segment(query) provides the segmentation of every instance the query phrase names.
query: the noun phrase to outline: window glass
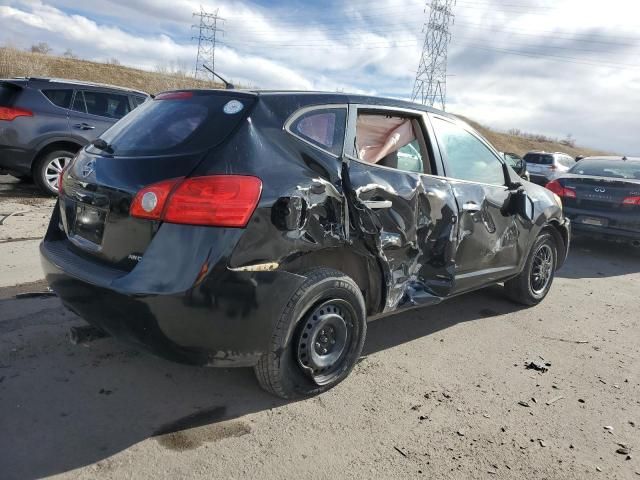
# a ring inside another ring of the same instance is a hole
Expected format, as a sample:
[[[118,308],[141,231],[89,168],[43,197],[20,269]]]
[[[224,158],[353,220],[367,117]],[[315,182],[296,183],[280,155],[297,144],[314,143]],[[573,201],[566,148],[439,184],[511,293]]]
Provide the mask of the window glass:
[[[127,114],[130,110],[129,102],[127,96],[118,94],[108,93],[93,91],[85,91],[83,92],[87,110],[87,113],[94,115],[117,119],[121,118]]]
[[[553,156],[549,154],[527,153],[524,157],[525,161],[528,163],[544,165],[553,165]]]
[[[343,146],[346,123],[346,110],[341,108],[334,108],[332,109],[326,109],[314,110],[307,113],[298,118],[291,127],[291,132],[303,138],[313,144],[336,155],[340,155]]]
[[[138,96],[133,95],[131,98],[133,102],[134,108],[138,107],[139,106],[146,101],[146,97]]]
[[[49,89],[45,90],[42,90],[42,92],[51,102],[57,106],[64,108],[69,108],[72,96],[73,90],[69,89]]]
[[[633,179],[640,180],[640,161],[630,161],[603,159],[590,159],[588,160],[583,160],[575,164],[569,173],[579,175],[597,176],[604,177],[627,179]]]
[[[504,185],[505,181],[502,164],[489,148],[473,135],[457,125],[435,117],[434,122],[434,128],[439,145],[447,160],[447,176],[452,178],[476,182],[499,185]]]
[[[73,105],[72,106],[72,110],[84,113],[87,113],[86,105],[84,100],[84,96],[82,91],[77,91],[74,97]]]
[[[356,146],[358,159],[365,162],[417,173],[425,173],[425,159],[429,158],[426,152],[426,145],[420,125],[418,120],[398,115],[364,113],[358,115],[356,126]]]
[[[101,137],[109,146],[115,155],[153,155],[194,152],[214,147],[226,139],[247,114],[252,101],[245,98],[223,93],[202,91],[193,93],[184,98],[166,99],[156,99],[147,101],[105,132]],[[242,103],[244,107],[240,112],[233,114],[224,113],[224,106],[232,100]]]

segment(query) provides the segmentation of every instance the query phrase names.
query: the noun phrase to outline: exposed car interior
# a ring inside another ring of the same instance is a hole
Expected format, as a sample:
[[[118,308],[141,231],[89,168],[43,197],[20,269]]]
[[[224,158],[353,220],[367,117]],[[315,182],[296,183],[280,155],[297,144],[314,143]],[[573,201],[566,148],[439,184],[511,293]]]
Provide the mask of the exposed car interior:
[[[418,120],[410,117],[393,116],[389,115],[365,113],[358,115],[356,126],[356,145],[358,158],[365,162],[402,170],[430,174],[431,170],[427,146]]]

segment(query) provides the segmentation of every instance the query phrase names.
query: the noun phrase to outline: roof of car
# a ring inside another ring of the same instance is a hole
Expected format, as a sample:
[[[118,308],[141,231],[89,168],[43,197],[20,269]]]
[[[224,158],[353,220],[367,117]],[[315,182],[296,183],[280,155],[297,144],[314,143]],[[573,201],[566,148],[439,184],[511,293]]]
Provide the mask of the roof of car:
[[[16,77],[8,80],[11,81],[38,82],[65,85],[76,85],[86,87],[100,88],[136,93],[146,96],[150,95],[142,91],[124,87],[106,84],[70,79],[43,77]]]

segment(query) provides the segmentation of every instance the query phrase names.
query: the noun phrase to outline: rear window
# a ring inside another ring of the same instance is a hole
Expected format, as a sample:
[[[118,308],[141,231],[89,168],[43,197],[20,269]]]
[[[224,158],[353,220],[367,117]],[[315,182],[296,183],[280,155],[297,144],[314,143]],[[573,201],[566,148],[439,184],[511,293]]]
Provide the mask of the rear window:
[[[568,172],[572,174],[604,177],[626,179],[640,179],[640,162],[636,161],[610,160],[582,160]]]
[[[315,145],[336,155],[340,154],[342,150],[344,140],[346,121],[346,110],[343,108],[331,108],[327,109],[320,109],[309,112],[296,119],[290,128],[291,133]]]
[[[185,97],[162,99],[162,95],[153,100],[147,101],[109,129],[101,137],[111,148],[114,155],[128,156],[145,155],[162,155],[176,153],[186,153],[211,148],[224,140],[246,114],[252,100],[228,95],[206,92],[187,92]],[[228,108],[230,101],[233,108]]]
[[[544,165],[553,165],[553,155],[545,154],[529,153],[524,156],[524,160],[528,163]]]
[[[54,105],[64,108],[69,108],[71,100],[73,94],[73,90],[69,89],[49,89],[41,91]]]

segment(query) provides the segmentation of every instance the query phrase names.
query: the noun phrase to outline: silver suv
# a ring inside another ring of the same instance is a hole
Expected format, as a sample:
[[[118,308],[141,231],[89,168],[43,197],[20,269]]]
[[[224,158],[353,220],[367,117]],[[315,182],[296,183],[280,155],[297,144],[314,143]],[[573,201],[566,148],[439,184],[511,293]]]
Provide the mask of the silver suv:
[[[559,152],[529,152],[524,157],[530,177],[532,182],[542,185],[545,185],[559,175],[567,172],[576,162],[573,158],[566,154]]]

